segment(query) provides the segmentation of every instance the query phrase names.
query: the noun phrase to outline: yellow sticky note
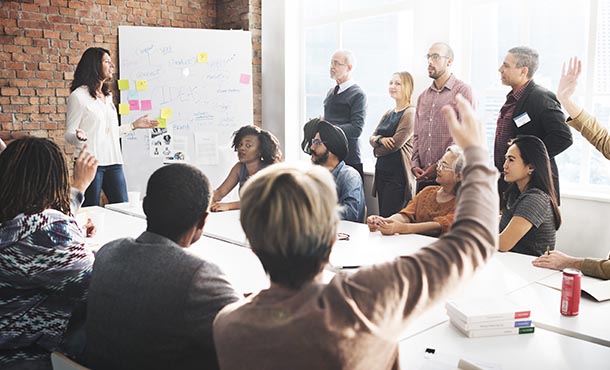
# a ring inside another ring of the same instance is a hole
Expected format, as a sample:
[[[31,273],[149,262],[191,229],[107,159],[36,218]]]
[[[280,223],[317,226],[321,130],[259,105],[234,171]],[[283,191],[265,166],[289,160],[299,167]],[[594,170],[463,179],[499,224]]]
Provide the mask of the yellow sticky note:
[[[167,119],[171,119],[172,115],[172,109],[170,108],[162,108],[161,111],[161,118]]]
[[[208,61],[208,54],[206,52],[202,52],[197,54],[197,62],[200,63],[207,63]]]
[[[147,90],[147,80],[136,80],[136,90],[141,90],[139,91],[146,90]]]
[[[128,104],[119,104],[119,114],[122,115],[129,114],[130,112],[130,105]]]
[[[129,80],[121,79],[119,80],[118,81],[118,89],[121,90],[129,90],[130,88]]]
[[[166,128],[167,126],[167,122],[165,118],[159,117],[155,119],[159,122],[159,126],[158,124],[157,128]]]

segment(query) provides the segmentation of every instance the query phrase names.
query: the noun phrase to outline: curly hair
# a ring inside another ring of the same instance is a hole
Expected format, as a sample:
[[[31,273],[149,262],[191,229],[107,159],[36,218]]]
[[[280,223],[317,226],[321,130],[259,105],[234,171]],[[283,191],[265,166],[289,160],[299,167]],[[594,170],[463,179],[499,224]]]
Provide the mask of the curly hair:
[[[29,136],[12,141],[0,155],[0,202],[2,206],[0,210],[0,223],[10,220],[21,213],[28,214],[34,214],[50,208],[61,212],[67,215],[71,215],[70,206],[70,182],[68,165],[60,148],[53,142],[47,139]]]
[[[96,98],[96,91],[101,81],[104,81],[104,76],[102,70],[102,59],[105,53],[110,56],[110,52],[106,49],[98,47],[91,47],[84,52],[78,64],[74,73],[74,79],[71,84],[70,91],[71,92],[84,85],[88,87],[88,91],[93,98]],[[102,86],[102,93],[107,97],[110,93],[110,88],[107,82],[104,82]]]
[[[233,133],[233,138],[232,147],[236,152],[241,141],[245,136],[252,135],[257,137],[259,141],[259,147],[261,154],[261,161],[267,165],[280,162],[282,157],[282,153],[280,147],[278,139],[272,134],[270,132],[253,125],[247,125],[240,128]]]

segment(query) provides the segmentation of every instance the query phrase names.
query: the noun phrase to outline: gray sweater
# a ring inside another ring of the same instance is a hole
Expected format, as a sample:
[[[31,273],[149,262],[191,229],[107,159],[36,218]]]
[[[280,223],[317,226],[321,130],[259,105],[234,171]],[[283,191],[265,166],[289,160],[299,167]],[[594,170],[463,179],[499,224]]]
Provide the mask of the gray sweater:
[[[145,232],[135,240],[131,238],[120,239],[104,245],[96,255],[88,296],[86,332],[87,336],[86,358],[88,366],[97,369],[218,369],[212,335],[212,323],[218,311],[226,305],[237,300],[237,296],[218,267],[195,256],[165,237],[149,232]]]
[[[362,163],[359,144],[358,140],[362,132],[366,115],[367,99],[363,90],[356,84],[354,84],[341,93],[334,95],[332,88],[328,93],[324,101],[324,119],[329,122],[341,128],[344,132],[348,140],[348,147],[349,151],[347,157],[343,160],[348,164],[357,164]]]

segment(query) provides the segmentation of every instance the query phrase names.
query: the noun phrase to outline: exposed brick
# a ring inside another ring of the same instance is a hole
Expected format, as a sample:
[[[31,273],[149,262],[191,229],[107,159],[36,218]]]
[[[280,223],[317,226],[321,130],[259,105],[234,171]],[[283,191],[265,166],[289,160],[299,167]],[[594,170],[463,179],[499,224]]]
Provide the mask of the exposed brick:
[[[11,96],[10,100],[11,104],[18,105],[28,104],[28,100],[30,100],[26,97],[18,96]]]
[[[3,96],[17,96],[19,93],[18,88],[8,87],[3,87],[0,91]]]

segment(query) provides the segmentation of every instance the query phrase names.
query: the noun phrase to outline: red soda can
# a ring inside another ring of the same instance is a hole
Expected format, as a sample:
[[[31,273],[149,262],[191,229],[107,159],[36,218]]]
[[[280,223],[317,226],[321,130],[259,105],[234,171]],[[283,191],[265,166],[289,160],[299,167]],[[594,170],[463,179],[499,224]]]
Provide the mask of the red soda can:
[[[581,291],[581,272],[576,269],[563,269],[563,277],[561,298],[560,311],[562,315],[569,316],[577,316],[579,313],[579,307]]]

